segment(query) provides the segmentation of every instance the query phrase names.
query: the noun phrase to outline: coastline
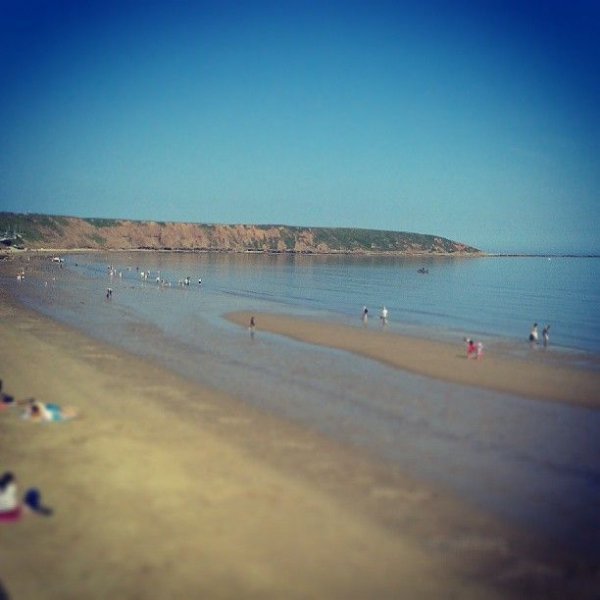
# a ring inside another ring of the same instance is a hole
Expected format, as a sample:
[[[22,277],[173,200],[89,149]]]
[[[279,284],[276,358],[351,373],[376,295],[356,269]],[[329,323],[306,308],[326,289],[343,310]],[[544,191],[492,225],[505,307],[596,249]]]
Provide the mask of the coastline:
[[[119,219],[85,218],[70,216],[6,213],[0,212],[0,222],[6,233],[5,238],[10,243],[41,245],[56,247],[60,245],[69,247],[82,246],[105,249],[136,248],[175,250],[226,251],[233,250],[237,252],[258,251],[281,253],[332,253],[348,254],[377,252],[403,254],[465,254],[481,252],[474,247],[436,235],[408,232],[375,230],[359,228],[290,226],[279,224],[213,224]],[[17,230],[24,231],[22,236]]]
[[[569,403],[595,409],[600,408],[600,373],[567,365],[545,363],[541,361],[519,359],[487,352],[482,360],[467,360],[464,346],[402,335],[382,329],[376,325],[367,328],[317,321],[271,313],[252,313],[245,311],[225,315],[228,320],[240,326],[247,326],[251,316],[255,317],[257,330],[261,329],[306,343],[330,347],[354,353],[412,373],[448,382],[494,390],[538,400],[546,400]]]
[[[358,258],[389,257],[412,259],[443,259],[454,258],[458,259],[471,258],[479,258],[491,256],[482,251],[474,252],[444,252],[433,253],[426,251],[413,251],[409,252],[403,251],[333,250],[326,251],[318,250],[239,249],[233,248],[202,248],[150,247],[94,248],[78,247],[66,248],[38,247],[16,248],[10,247],[0,251],[0,255],[27,255],[70,254],[127,253],[146,252],[184,254],[204,254],[277,255],[304,256],[346,256]]]
[[[14,303],[0,286],[0,335],[4,343],[0,373],[6,393],[77,407],[81,417],[62,424],[36,424],[21,420],[17,409],[0,411],[0,431],[4,469],[16,473],[21,491],[36,485],[56,514],[48,519],[29,514],[22,522],[0,527],[0,580],[12,598],[201,597],[244,598],[452,597],[469,598],[563,597],[570,592],[584,598],[595,582],[583,557],[571,557],[470,507],[444,491],[436,490],[312,432],[261,413],[217,391],[203,387],[152,363],[97,341]],[[0,263],[2,271],[22,265]],[[262,315],[257,328],[265,328]]]

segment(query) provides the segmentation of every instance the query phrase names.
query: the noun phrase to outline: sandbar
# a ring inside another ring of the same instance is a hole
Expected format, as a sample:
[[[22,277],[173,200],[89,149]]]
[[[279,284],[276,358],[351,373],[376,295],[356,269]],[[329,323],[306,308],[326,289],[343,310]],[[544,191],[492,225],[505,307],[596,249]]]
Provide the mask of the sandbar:
[[[227,318],[238,325],[247,326],[251,316],[255,317],[257,331],[264,330],[307,343],[330,347],[360,355],[406,371],[448,382],[489,389],[535,399],[565,402],[595,408],[600,408],[600,372],[567,364],[557,364],[556,360],[544,361],[540,351],[531,350],[531,360],[511,357],[486,350],[483,359],[467,359],[464,345],[413,337],[373,326],[368,328],[286,315],[267,313],[236,312],[228,314]]]

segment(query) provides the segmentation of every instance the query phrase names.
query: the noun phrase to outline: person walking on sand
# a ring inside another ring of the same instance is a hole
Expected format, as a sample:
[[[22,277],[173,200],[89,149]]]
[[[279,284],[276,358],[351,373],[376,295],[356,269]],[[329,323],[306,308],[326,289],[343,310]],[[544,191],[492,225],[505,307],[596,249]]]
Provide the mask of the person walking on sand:
[[[543,329],[542,333],[543,341],[543,346],[547,348],[549,341],[549,333],[550,325],[548,325]]]
[[[529,339],[530,342],[532,346],[538,343],[538,324],[534,323],[530,332]]]
[[[365,305],[363,308],[362,317],[363,326],[364,324],[366,327],[368,320],[368,309]]]

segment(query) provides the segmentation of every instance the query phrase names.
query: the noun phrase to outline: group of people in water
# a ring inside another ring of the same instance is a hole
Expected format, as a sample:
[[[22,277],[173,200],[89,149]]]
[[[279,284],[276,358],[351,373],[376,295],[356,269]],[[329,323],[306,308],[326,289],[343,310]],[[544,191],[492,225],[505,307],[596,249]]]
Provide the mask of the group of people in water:
[[[483,355],[483,345],[481,341],[477,342],[470,338],[465,337],[464,340],[467,345],[467,358],[481,358]],[[534,323],[531,329],[529,337],[530,344],[533,346],[537,345],[539,342],[538,323]],[[542,342],[544,347],[549,346],[550,334],[550,325],[546,325],[542,331]],[[386,326],[388,323],[388,309],[383,305],[380,315],[380,319],[382,326]],[[363,306],[362,317],[362,322],[365,327],[368,323],[369,311],[367,306]]]
[[[379,317],[381,322],[382,327],[388,324],[389,313],[387,307],[383,306]],[[362,313],[362,321],[365,326],[368,324],[368,320],[369,312],[367,306],[364,306]]]
[[[466,352],[467,359],[481,359],[483,356],[483,343],[480,341],[476,342],[470,338],[465,338],[465,342],[467,347]]]
[[[481,358],[483,355],[483,344],[480,342],[476,342],[472,339],[468,338],[463,338],[467,346],[467,358]],[[538,324],[534,322],[529,335],[530,346],[535,347],[539,342]],[[544,347],[547,347],[549,343],[549,337],[550,325],[546,325],[542,331],[542,342]]]
[[[155,283],[162,287],[172,287],[172,283],[161,276],[161,272],[160,270],[156,272]],[[108,273],[111,280],[116,276],[122,279],[123,275],[123,272],[117,269],[112,265],[108,265]],[[136,272],[138,272],[140,278],[143,282],[147,281],[151,276],[151,272],[142,270],[140,271],[139,267],[135,267]],[[189,287],[192,281],[191,276],[187,275],[184,279],[181,279],[177,282],[179,287]],[[112,288],[106,288],[106,299],[112,299]],[[198,286],[202,286],[202,278],[198,278]],[[132,267],[128,267],[128,271],[132,271]]]
[[[538,324],[534,323],[531,329],[529,336],[530,345],[534,346],[539,343]],[[546,325],[542,331],[542,342],[544,347],[547,347],[549,343],[549,337],[550,325]]]

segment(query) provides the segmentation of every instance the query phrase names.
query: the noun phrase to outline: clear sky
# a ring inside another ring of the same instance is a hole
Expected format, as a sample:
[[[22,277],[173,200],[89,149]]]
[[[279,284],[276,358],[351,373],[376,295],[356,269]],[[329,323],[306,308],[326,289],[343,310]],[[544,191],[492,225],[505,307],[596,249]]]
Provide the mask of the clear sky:
[[[510,0],[359,2],[297,1],[252,2],[0,0],[0,210],[92,217],[211,223],[242,223],[361,227],[437,234],[491,251],[600,252],[600,3],[595,0]]]

